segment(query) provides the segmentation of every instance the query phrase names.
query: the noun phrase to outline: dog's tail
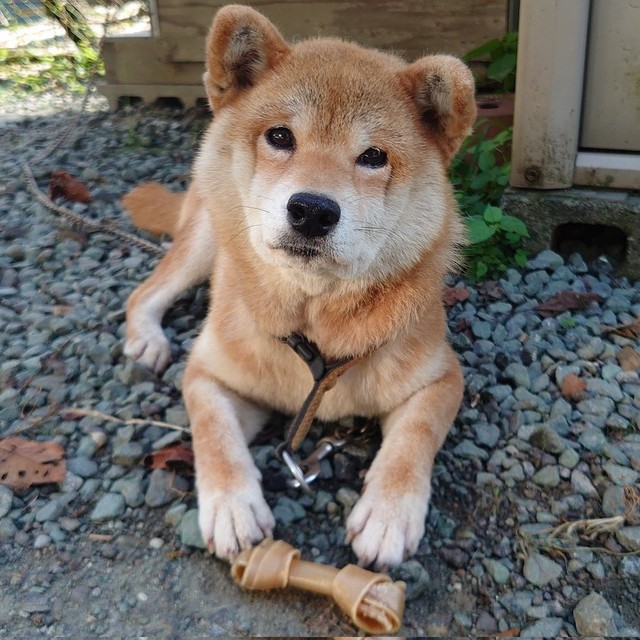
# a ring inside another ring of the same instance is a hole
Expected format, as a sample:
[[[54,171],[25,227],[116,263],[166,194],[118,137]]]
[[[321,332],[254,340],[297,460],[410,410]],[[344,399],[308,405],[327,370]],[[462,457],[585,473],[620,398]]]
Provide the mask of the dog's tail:
[[[176,234],[180,224],[180,213],[185,193],[174,193],[157,183],[152,182],[139,185],[130,192],[123,198],[122,203],[128,211],[135,226],[141,229],[160,235],[166,234],[173,238]]]

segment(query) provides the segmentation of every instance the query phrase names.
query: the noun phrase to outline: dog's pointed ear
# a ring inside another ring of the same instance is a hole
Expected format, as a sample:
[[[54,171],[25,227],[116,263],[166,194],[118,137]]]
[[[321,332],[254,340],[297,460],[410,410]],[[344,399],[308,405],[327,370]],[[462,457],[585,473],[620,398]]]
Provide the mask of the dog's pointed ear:
[[[450,162],[465,138],[471,131],[476,118],[475,85],[471,72],[465,64],[455,57],[444,55],[424,56],[408,66],[402,71],[402,82],[410,93],[418,110],[421,120],[444,154],[446,162]]]
[[[204,81],[211,105],[214,110],[242,91],[254,85],[264,73],[271,69],[288,54],[290,48],[273,24],[261,14],[249,7],[238,5],[227,5],[217,12],[207,38],[206,49],[206,71]]]

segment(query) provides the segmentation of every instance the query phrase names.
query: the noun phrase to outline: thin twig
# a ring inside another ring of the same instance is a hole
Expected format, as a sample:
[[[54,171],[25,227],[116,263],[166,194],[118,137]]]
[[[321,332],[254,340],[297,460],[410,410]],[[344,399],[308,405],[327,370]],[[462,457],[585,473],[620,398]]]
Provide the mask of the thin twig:
[[[170,423],[142,418],[122,419],[116,417],[96,410],[72,407],[70,408],[65,408],[63,412],[82,416],[93,417],[124,425],[148,425],[175,430],[186,433],[191,431],[187,428]]]

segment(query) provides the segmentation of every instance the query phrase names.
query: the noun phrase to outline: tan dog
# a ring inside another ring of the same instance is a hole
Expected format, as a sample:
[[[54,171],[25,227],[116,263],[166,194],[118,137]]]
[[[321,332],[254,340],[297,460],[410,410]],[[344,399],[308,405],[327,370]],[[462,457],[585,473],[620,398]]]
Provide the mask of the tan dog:
[[[246,445],[264,424],[271,408],[294,415],[313,384],[306,366],[279,338],[297,332],[314,342],[326,358],[364,356],[322,400],[317,416],[330,421],[347,415],[380,416],[384,441],[367,475],[364,492],[347,520],[347,536],[362,565],[394,566],[416,550],[424,531],[433,461],[459,408],[462,392],[461,370],[445,338],[445,316],[441,299],[442,278],[456,260],[455,246],[464,238],[446,168],[475,120],[474,85],[470,71],[454,57],[428,56],[408,65],[396,57],[334,39],[315,39],[290,46],[267,19],[248,7],[227,6],[217,13],[207,41],[207,70],[204,81],[215,118],[201,144],[188,193],[179,197],[156,185],[143,185],[127,196],[124,203],[140,226],[173,233],[175,240],[151,277],[132,294],[128,303],[125,354],[158,371],[169,362],[169,347],[160,325],[164,312],[182,291],[211,274],[211,307],[203,331],[192,348],[184,379],[184,396],[193,432],[201,532],[211,551],[227,559],[272,533],[274,519],[261,491],[260,476]]]

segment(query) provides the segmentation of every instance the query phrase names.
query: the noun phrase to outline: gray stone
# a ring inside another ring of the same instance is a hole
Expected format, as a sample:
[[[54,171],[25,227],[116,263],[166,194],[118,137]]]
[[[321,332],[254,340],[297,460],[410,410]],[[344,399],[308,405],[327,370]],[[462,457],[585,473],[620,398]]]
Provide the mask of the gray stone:
[[[628,577],[640,577],[640,556],[626,556],[621,559],[620,564],[620,571],[623,576]],[[0,538],[1,540],[1,533]]]
[[[407,601],[412,601],[424,595],[431,585],[432,580],[429,574],[423,565],[418,561],[414,559],[403,563],[394,571],[394,579],[403,581],[407,584],[406,597]]]
[[[0,485],[0,519],[4,518],[5,515],[11,510],[13,498],[13,491],[4,485]]]
[[[121,478],[115,481],[111,489],[114,493],[120,493],[123,497],[127,506],[132,507],[138,507],[144,503],[145,496],[143,489],[142,474],[138,474],[137,476],[126,478]]]
[[[615,403],[610,397],[600,396],[599,397],[591,398],[582,401],[578,403],[577,408],[581,413],[597,416],[607,417],[615,408]]]
[[[165,411],[165,419],[168,423],[183,427],[187,427],[189,424],[189,419],[186,411],[183,406],[176,406],[174,407],[168,407]]]
[[[595,378],[586,379],[586,390],[591,393],[597,396],[602,396],[609,398],[615,402],[618,402],[624,398],[623,393],[618,383],[614,381],[607,381]]]
[[[490,613],[486,611],[482,611],[479,616],[476,622],[476,628],[479,632],[488,633],[493,633],[498,630],[497,623],[494,617]]]
[[[532,270],[547,269],[554,270],[564,265],[563,257],[549,249],[547,249],[542,251],[534,258],[528,261],[527,268]]]
[[[555,638],[559,636],[563,626],[563,619],[556,617],[548,617],[540,620],[522,630],[519,637]]]
[[[44,533],[39,533],[36,537],[34,541],[34,549],[43,549],[48,547],[51,543],[51,538],[48,534]]]
[[[496,426],[490,423],[482,422],[474,424],[475,439],[476,443],[487,448],[492,449],[495,447],[499,440],[500,436],[500,429]]]
[[[612,463],[604,463],[603,468],[614,484],[622,486],[627,485],[632,485],[636,483],[640,477],[640,473],[626,467]]]
[[[627,527],[624,527],[616,531],[616,537],[622,546],[629,551],[640,551],[640,526],[631,526]]]
[[[49,599],[44,594],[30,593],[20,601],[20,609],[28,613],[45,613],[51,610],[51,605]]]
[[[186,481],[182,478],[164,470],[156,469],[149,475],[149,484],[145,496],[145,501],[148,506],[153,507],[158,507],[167,504],[175,499],[180,491],[186,491],[187,487]]]
[[[202,537],[198,521],[198,509],[193,509],[186,512],[182,518],[178,530],[181,542],[185,545],[202,549],[206,549],[207,547]]]
[[[285,496],[278,499],[273,511],[273,515],[277,522],[287,526],[304,518],[306,514],[306,511],[302,505],[297,501]]]
[[[575,492],[586,497],[598,497],[598,492],[588,477],[581,471],[577,469],[574,469],[571,474],[571,483]]]
[[[508,583],[510,575],[510,571],[502,562],[487,558],[482,561],[482,563],[495,582],[500,585],[503,585]]]
[[[505,379],[512,382],[517,386],[529,389],[531,385],[530,375],[528,370],[522,363],[510,363],[505,369],[502,374]]]
[[[177,527],[180,523],[184,515],[187,510],[187,505],[183,503],[177,503],[168,508],[164,515],[164,523],[170,526]]]
[[[128,468],[132,467],[138,463],[144,452],[142,445],[138,442],[124,442],[114,447],[112,455],[112,459],[114,463],[122,466]]]
[[[487,321],[474,320],[471,324],[471,330],[475,337],[482,339],[488,340],[492,334],[491,326]]]
[[[341,487],[336,494],[336,501],[344,506],[345,514],[349,513],[359,498],[359,494],[354,490],[347,487]]]
[[[581,359],[586,360],[595,360],[604,351],[605,347],[604,341],[599,337],[595,337],[582,347],[578,348],[576,352]]]
[[[114,493],[107,493],[100,499],[90,517],[91,521],[98,522],[112,520],[121,517],[125,510],[125,501],[122,495]]]
[[[531,435],[529,439],[530,444],[542,450],[555,455],[560,453],[565,450],[565,445],[556,431],[545,425],[537,428]]]
[[[527,558],[524,564],[523,572],[527,580],[538,587],[542,587],[559,578],[563,572],[562,566],[549,558],[537,552],[531,552]]]
[[[573,613],[577,631],[582,636],[592,637],[599,636],[609,637],[617,635],[618,630],[614,621],[614,613],[605,598],[596,592],[592,592],[580,601],[574,609]]]
[[[602,497],[602,510],[607,517],[611,517],[619,515],[625,515],[626,507],[624,496],[624,490],[622,486],[608,486]]]
[[[478,458],[482,460],[488,459],[488,453],[484,450],[479,448],[471,440],[464,440],[458,444],[453,451],[454,455],[465,458]]]
[[[37,511],[35,515],[36,521],[41,522],[52,521],[57,520],[64,510],[65,506],[63,502],[55,500],[51,500]]]
[[[82,457],[75,457],[67,460],[67,469],[74,474],[83,478],[89,478],[95,475],[98,470],[98,464],[93,460]]]
[[[579,453],[573,449],[568,448],[563,451],[558,460],[559,464],[564,467],[568,469],[573,469],[577,465],[580,460]]]
[[[560,480],[559,472],[557,466],[553,465],[545,466],[532,477],[533,482],[542,487],[555,487],[559,484]]]
[[[601,453],[607,443],[606,437],[604,435],[601,430],[594,427],[586,427],[578,439],[581,445],[588,450],[595,453]]]
[[[5,540],[12,540],[18,531],[16,526],[10,518],[6,517],[0,519],[0,541]]]

